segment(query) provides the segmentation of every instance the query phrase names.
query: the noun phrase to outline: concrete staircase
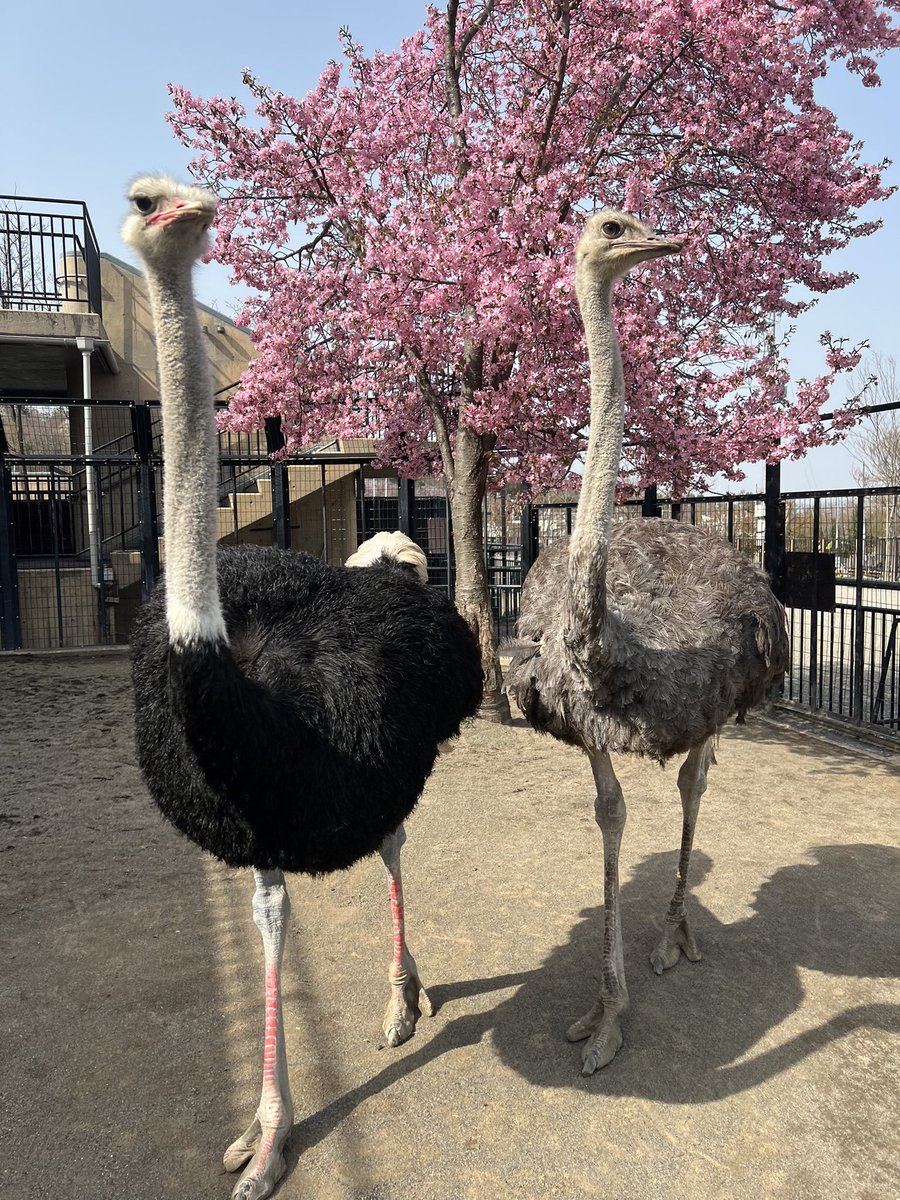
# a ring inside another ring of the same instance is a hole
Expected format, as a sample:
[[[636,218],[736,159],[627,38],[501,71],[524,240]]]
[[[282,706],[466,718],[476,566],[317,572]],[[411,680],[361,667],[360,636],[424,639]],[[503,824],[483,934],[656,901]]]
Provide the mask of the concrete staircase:
[[[323,557],[335,565],[342,563],[356,547],[356,499],[354,478],[358,468],[351,464],[326,464],[325,501],[323,507],[322,468],[317,465],[287,465],[292,548]],[[272,501],[269,472],[265,468],[258,479],[246,482],[240,490],[226,492],[216,514],[218,541],[223,545],[246,544],[271,545],[273,533]],[[164,562],[164,538],[159,538],[160,564]]]

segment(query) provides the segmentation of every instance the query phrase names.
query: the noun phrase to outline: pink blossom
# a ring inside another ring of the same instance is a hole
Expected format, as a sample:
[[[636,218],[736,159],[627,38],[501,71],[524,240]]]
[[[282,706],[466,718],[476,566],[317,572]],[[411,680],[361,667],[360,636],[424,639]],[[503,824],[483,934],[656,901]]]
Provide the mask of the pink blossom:
[[[617,315],[627,375],[628,411],[623,484],[666,483],[679,492],[717,471],[734,476],[736,463],[793,454],[841,435],[853,418],[852,403],[830,427],[818,418],[837,378],[857,363],[860,351],[825,333],[821,374],[788,392],[787,335],[772,345],[772,316],[796,318],[821,294],[847,285],[853,276],[829,267],[829,256],[878,227],[859,211],[887,196],[882,163],[866,163],[859,145],[815,99],[814,84],[835,61],[876,86],[878,58],[900,41],[892,21],[900,0],[628,0],[585,0],[570,8],[526,0],[498,0],[482,29],[471,29],[482,2],[459,4],[460,112],[452,117],[445,89],[443,13],[432,8],[423,27],[395,52],[369,55],[346,35],[343,63],[331,63],[305,98],[286,96],[244,72],[248,101],[200,97],[173,85],[172,128],[195,153],[193,172],[222,198],[214,256],[257,293],[243,313],[259,348],[226,417],[232,428],[257,428],[266,415],[282,413],[289,449],[324,437],[378,434],[388,459],[410,475],[440,472],[435,413],[453,440],[461,424],[496,440],[489,483],[519,482],[527,489],[563,484],[584,441],[588,394],[583,336],[572,290],[572,250],[584,213],[600,205],[630,206],[652,225],[688,235],[685,255],[653,264],[624,281],[617,291]]]

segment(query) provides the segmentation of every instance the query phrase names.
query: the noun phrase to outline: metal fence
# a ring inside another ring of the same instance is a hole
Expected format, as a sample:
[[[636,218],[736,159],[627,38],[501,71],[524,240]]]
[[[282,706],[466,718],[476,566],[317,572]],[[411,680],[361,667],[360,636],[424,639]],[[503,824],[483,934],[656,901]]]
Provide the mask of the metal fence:
[[[163,471],[161,416],[159,405],[37,401],[19,397],[0,400],[0,648],[50,649],[126,643],[139,602],[150,592],[165,562],[165,534],[161,506]],[[272,459],[283,443],[276,423],[270,422],[264,432],[220,433],[217,529],[220,544],[272,544],[308,552],[336,565],[343,562],[361,540],[381,530],[405,529],[426,552],[430,583],[453,594],[455,580],[452,526],[444,483],[429,480],[413,483],[373,467],[373,454],[338,454],[333,443],[297,457]],[[511,634],[517,614],[521,572],[519,545],[504,543],[519,536],[516,519],[493,497],[485,503],[488,575],[498,634]]]
[[[28,401],[0,399],[0,633],[3,649],[74,647],[126,642],[137,606],[153,587],[166,557],[161,512],[163,462],[159,405]],[[768,570],[788,612],[793,657],[785,688],[785,700],[900,736],[900,488],[871,488],[716,497],[625,504],[616,511],[622,521],[650,513],[685,521],[725,539]],[[339,565],[365,537],[381,530],[404,529],[425,550],[431,584],[454,594],[453,526],[443,483],[431,480],[412,482],[373,467],[373,455],[337,453],[335,443],[293,458],[272,459],[282,444],[277,424],[270,422],[263,433],[221,433],[217,519],[219,543],[291,546]],[[488,496],[484,508],[485,561],[494,620],[500,638],[514,633],[523,576],[540,548],[571,532],[575,500],[522,507],[510,489]]]
[[[102,315],[99,247],[87,207],[83,202],[0,194],[0,308],[31,311],[85,311]]]
[[[765,493],[732,497],[691,497],[678,502],[660,501],[657,515],[687,522],[727,541],[773,574],[773,586],[786,605],[792,650],[791,668],[785,683],[784,699],[804,708],[840,717],[900,738],[900,488],[865,488],[783,493],[777,497],[778,568],[766,561],[767,542],[771,539]],[[530,516],[536,546],[534,552],[571,532],[575,501],[535,506]],[[641,517],[642,502],[635,500],[618,508],[617,519]]]

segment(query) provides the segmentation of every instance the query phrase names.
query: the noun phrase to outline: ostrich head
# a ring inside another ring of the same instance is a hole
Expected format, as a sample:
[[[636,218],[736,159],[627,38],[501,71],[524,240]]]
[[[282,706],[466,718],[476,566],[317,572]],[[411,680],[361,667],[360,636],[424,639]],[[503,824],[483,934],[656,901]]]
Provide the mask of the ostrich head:
[[[215,215],[217,201],[211,194],[193,186],[179,184],[166,177],[141,177],[132,182],[128,194],[132,209],[122,228],[123,239],[137,252],[147,265],[158,270],[190,264],[209,249],[208,231]]]
[[[679,252],[683,245],[682,241],[660,236],[630,214],[613,210],[603,210],[588,218],[576,247],[576,287],[578,291],[615,279],[639,263],[654,258]]]

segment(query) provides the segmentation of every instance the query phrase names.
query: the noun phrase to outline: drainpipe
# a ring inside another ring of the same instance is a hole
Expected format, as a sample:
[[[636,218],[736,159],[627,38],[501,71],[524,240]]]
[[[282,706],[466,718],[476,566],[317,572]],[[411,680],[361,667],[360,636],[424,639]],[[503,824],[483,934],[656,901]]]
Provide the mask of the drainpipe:
[[[75,340],[82,355],[83,397],[85,402],[84,423],[89,552],[92,585],[97,589],[100,585],[100,552],[99,529],[93,458],[92,409],[90,403],[92,398],[91,357],[94,347],[94,339],[80,337]]]

